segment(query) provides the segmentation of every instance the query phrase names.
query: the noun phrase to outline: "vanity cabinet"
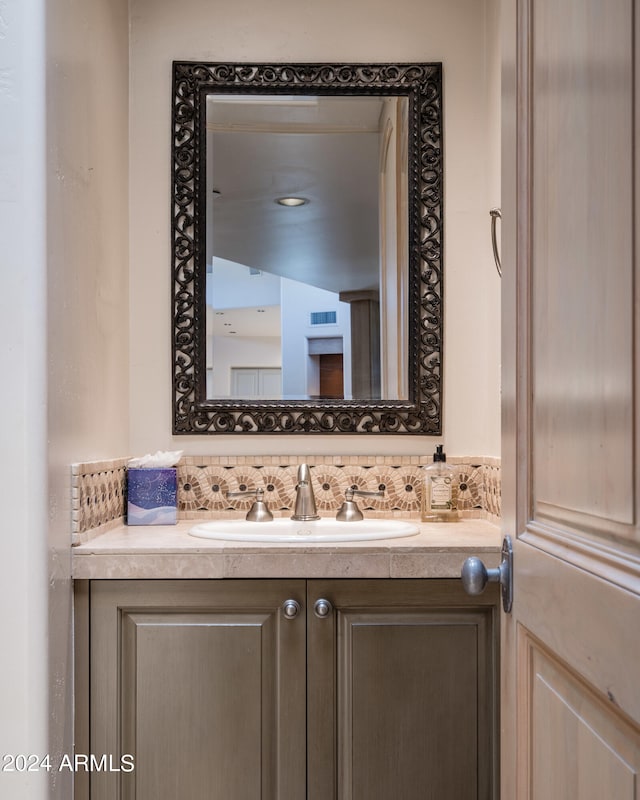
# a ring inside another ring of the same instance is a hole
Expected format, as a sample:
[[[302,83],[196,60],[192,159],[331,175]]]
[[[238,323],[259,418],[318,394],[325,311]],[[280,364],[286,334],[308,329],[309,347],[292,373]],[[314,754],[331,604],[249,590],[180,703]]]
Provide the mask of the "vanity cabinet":
[[[497,604],[495,591],[471,600],[454,580],[282,580],[168,580],[95,581],[79,586],[79,676],[86,672],[87,710],[79,697],[79,732],[88,723],[87,753],[111,755],[114,767],[124,763],[121,771],[93,771],[89,777],[92,800],[166,800],[187,796],[191,800],[371,800],[443,798],[492,798],[496,793],[496,653]]]
[[[459,580],[317,580],[308,582],[307,605],[308,800],[472,800],[494,797],[496,758],[496,658],[497,602],[495,593],[472,600],[463,591]],[[317,598],[327,598],[334,610],[327,618],[318,618],[313,610]]]

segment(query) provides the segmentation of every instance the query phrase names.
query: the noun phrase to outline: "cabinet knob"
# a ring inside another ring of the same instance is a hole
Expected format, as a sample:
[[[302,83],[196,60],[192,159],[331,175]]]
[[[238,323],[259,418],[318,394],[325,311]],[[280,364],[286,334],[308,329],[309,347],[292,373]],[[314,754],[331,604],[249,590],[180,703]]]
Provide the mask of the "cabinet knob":
[[[513,549],[510,536],[506,536],[503,541],[500,566],[493,569],[488,569],[479,557],[471,557],[466,559],[461,570],[461,577],[464,590],[468,595],[478,595],[482,593],[488,583],[495,582],[501,584],[503,607],[506,614],[511,611],[513,600],[513,588],[512,584],[513,566]]]
[[[287,599],[283,604],[282,610],[285,618],[288,619],[293,619],[298,616],[301,608],[300,604],[296,600],[292,599]]]
[[[327,599],[321,598],[316,601],[314,605],[314,611],[317,617],[321,618],[325,618],[329,616],[332,611],[332,604]]]

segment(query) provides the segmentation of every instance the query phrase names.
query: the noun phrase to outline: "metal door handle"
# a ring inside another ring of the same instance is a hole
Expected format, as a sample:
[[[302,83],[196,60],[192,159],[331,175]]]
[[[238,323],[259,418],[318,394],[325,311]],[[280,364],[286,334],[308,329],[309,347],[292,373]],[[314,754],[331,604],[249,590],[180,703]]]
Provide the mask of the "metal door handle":
[[[287,599],[283,604],[282,608],[285,619],[293,619],[298,616],[301,609],[300,604],[296,600],[292,599]]]
[[[498,582],[501,586],[503,609],[507,614],[511,611],[513,600],[513,587],[512,583],[513,563],[513,553],[512,542],[510,536],[505,536],[502,546],[500,567],[488,569],[479,557],[471,557],[466,559],[461,570],[461,577],[464,590],[470,595],[480,595],[484,590],[487,583]]]
[[[491,234],[493,253],[497,271],[500,277],[502,277],[501,259],[498,251],[496,227],[496,220],[501,218],[501,209],[497,208],[494,208],[489,211],[491,218]]]
[[[329,616],[333,609],[332,604],[327,599],[321,598],[316,601],[314,605],[314,611],[317,617],[321,618],[325,618]]]

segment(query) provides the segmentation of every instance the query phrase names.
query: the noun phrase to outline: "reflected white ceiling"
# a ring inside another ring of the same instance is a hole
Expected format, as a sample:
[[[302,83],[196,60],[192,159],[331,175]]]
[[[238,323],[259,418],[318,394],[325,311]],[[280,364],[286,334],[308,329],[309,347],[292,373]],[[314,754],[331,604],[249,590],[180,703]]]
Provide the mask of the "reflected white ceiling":
[[[208,209],[207,262],[217,256],[336,292],[378,287],[378,244],[379,122],[383,101],[382,97],[303,97],[225,96],[210,96],[207,105],[207,159]],[[310,203],[289,209],[275,203],[278,196],[304,196]],[[221,193],[214,199],[213,188]]]
[[[281,334],[280,306],[269,306],[234,308],[230,308],[223,311],[214,311],[211,306],[207,306],[207,334],[220,337],[238,338],[242,337],[263,338],[268,337],[279,338]]]

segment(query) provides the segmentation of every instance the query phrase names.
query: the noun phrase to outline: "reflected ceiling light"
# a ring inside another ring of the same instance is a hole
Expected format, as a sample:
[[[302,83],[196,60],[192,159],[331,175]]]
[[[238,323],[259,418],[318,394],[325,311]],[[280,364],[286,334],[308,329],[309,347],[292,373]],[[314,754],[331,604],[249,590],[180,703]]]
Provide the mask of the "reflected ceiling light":
[[[302,197],[296,197],[293,196],[289,197],[281,197],[276,199],[275,202],[283,206],[290,207],[295,207],[305,205],[309,203],[309,199]]]

